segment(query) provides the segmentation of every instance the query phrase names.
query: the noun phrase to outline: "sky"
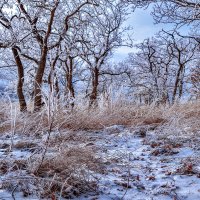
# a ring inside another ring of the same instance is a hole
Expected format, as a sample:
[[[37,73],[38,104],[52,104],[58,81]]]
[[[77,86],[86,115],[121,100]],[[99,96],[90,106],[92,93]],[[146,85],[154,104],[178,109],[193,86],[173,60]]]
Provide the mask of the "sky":
[[[151,14],[152,10],[153,10],[152,6],[150,6],[146,9],[144,9],[140,8],[136,9],[134,13],[129,15],[131,16],[129,18],[126,22],[126,25],[130,25],[133,29],[131,36],[133,39],[135,44],[142,42],[143,40],[147,38],[152,37],[157,33],[163,29],[166,30],[171,30],[173,29],[173,25],[171,24],[155,24],[153,17]],[[117,50],[114,55],[113,60],[118,61],[122,60],[127,57],[128,53],[137,51],[136,48],[134,48],[122,47]]]

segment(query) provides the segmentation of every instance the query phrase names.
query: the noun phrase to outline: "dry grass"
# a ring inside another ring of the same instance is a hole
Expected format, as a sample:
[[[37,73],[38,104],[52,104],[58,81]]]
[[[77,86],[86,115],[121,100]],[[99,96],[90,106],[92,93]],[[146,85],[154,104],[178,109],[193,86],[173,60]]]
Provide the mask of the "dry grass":
[[[29,141],[21,141],[17,142],[14,146],[14,148],[19,149],[30,149],[38,147],[37,146],[37,144]]]
[[[5,131],[10,131],[11,125],[10,127],[10,123],[8,123],[8,122],[10,118],[10,111],[11,109],[9,104],[8,103],[1,100],[0,105],[0,133],[7,132]]]
[[[77,196],[88,191],[96,191],[98,179],[97,174],[104,173],[104,167],[100,159],[95,157],[95,152],[88,147],[82,148],[76,147],[78,148],[72,147],[74,148],[64,148],[55,154],[51,154],[45,155],[45,159],[41,163],[41,156],[43,155],[38,154],[32,157],[27,160],[6,160],[0,162],[0,174],[6,176],[1,180],[2,188],[8,189],[12,191],[19,192],[17,191],[23,192],[24,196],[29,195],[34,195],[46,199],[51,198],[54,194],[57,200],[57,197],[61,196],[66,198],[70,198],[74,196]]]
[[[99,180],[95,176],[96,173],[103,173],[103,166],[100,160],[95,157],[95,152],[88,148],[78,148],[72,147],[74,148],[62,149],[57,155],[46,157],[42,164],[38,166],[40,159],[33,158],[33,162],[29,162],[29,169],[30,173],[33,173],[36,177],[46,179],[47,183],[51,182],[51,184],[48,184],[48,189],[44,189],[43,193],[47,196],[51,196],[53,192],[57,193],[61,193],[62,197],[69,198],[74,195],[76,196],[87,191],[96,190],[97,186],[96,182]]]
[[[157,106],[153,104],[151,105],[137,105],[120,101],[120,103],[117,102],[112,104],[108,103],[104,103],[105,107],[101,106],[94,108],[88,108],[87,104],[83,102],[76,105],[72,111],[68,108],[57,105],[53,108],[47,105],[38,113],[29,113],[23,114],[17,113],[16,119],[14,119],[7,114],[0,113],[0,117],[2,114],[4,117],[0,124],[1,132],[9,132],[9,129],[14,128],[14,131],[17,133],[29,135],[36,135],[49,130],[49,129],[53,129],[58,131],[63,130],[95,130],[102,129],[109,126],[116,125],[134,126],[143,125],[154,125],[159,126],[166,125],[171,125],[175,127],[189,128],[192,131],[197,132],[200,127],[200,101],[193,102],[189,102],[181,104],[175,104],[171,106],[167,105],[163,105]],[[12,126],[13,120],[15,121],[15,127]]]
[[[164,115],[164,116],[167,121],[161,128],[161,134],[165,135],[166,134],[171,134],[179,136],[186,135],[190,134],[190,135],[194,134],[199,134],[200,132],[200,102],[198,101],[194,102],[189,102],[182,104],[176,104],[172,106],[165,110]]]

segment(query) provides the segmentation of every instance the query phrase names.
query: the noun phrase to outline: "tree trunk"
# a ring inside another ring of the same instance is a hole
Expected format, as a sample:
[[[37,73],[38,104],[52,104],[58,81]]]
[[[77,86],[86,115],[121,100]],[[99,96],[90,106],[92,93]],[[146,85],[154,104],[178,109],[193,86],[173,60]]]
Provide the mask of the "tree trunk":
[[[35,80],[34,97],[34,110],[37,111],[41,108],[43,104],[42,103],[42,97],[41,90],[43,78],[44,72],[46,66],[46,62],[47,54],[48,51],[46,46],[42,47],[44,48],[42,54],[39,65],[36,75]]]
[[[67,89],[70,94],[70,98],[71,97],[75,98],[75,94],[73,84],[72,80],[73,82],[73,58],[71,57],[69,57],[69,67],[68,72],[66,76],[67,82]]]
[[[58,78],[56,76],[55,85],[55,89],[58,100],[60,98],[59,91],[60,91],[59,86]]]
[[[177,93],[179,85],[181,80],[180,81],[180,76],[184,68],[184,66],[182,65],[180,65],[177,73],[174,87],[172,99],[172,103],[174,103],[176,98]],[[180,93],[179,96],[180,98]]]
[[[51,64],[51,67],[50,72],[48,78],[48,85],[49,83],[50,92],[54,92],[53,91],[54,88],[57,96],[58,95],[59,89],[58,80],[55,72],[55,68],[57,61],[59,57],[60,56],[56,56],[56,57]]]
[[[14,56],[15,61],[17,66],[18,72],[18,78],[17,93],[19,101],[20,109],[21,112],[23,112],[27,111],[27,106],[23,91],[24,77],[24,70],[23,65],[19,56],[17,47],[15,46],[16,47],[12,47],[12,52]]]
[[[181,75],[179,83],[179,98],[180,100],[183,94],[183,90],[184,78],[184,66],[181,71]]]
[[[90,96],[90,106],[96,104],[98,91],[99,79],[99,69],[96,67],[95,67],[92,74],[93,78],[92,76],[92,92]]]

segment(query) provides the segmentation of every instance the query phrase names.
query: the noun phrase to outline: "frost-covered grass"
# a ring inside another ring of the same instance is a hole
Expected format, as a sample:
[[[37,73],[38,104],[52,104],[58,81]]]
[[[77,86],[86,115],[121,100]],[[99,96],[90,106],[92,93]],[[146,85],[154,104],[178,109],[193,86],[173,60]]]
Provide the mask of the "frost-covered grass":
[[[0,149],[0,198],[31,199],[103,199],[137,199],[161,199],[165,200],[172,199],[196,200],[200,198],[200,167],[199,163],[200,106],[200,102],[192,102],[170,106],[166,105],[157,106],[153,105],[149,106],[145,105],[141,106],[118,102],[88,109],[87,105],[79,103],[73,109],[64,107],[57,104],[48,104],[38,113],[19,113],[16,106],[1,102],[1,119]]]
[[[44,131],[50,130],[61,130],[65,129],[76,130],[99,130],[114,125],[120,125],[131,126],[156,124],[160,126],[163,124],[167,127],[171,127],[190,129],[190,131],[194,132],[198,130],[200,126],[200,121],[198,116],[200,115],[200,103],[199,101],[175,104],[173,105],[158,105],[154,104],[150,105],[139,105],[122,100],[113,102],[101,101],[98,107],[89,108],[87,103],[84,101],[77,102],[74,108],[64,106],[56,100],[53,99],[45,104],[41,112],[31,113],[31,105],[28,113],[23,114],[18,111],[17,105],[13,105],[2,103],[0,115],[1,123],[0,127],[2,132],[17,132],[21,134],[39,134]]]

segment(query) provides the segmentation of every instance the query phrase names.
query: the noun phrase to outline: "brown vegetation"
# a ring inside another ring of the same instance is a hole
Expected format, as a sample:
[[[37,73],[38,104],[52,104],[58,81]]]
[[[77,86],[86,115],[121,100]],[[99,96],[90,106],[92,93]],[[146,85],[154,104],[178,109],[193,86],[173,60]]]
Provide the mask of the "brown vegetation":
[[[15,119],[7,114],[1,113],[1,132],[10,132],[11,124],[14,119],[15,123],[15,127],[13,127],[16,133],[26,134],[30,135],[39,134],[45,131],[49,131],[49,126],[51,126],[51,129],[58,130],[98,130],[107,127],[115,125],[123,125],[127,126],[146,125],[151,126],[151,125],[156,127],[165,125],[166,127],[170,127],[171,124],[173,128],[177,127],[182,129],[187,128],[195,132],[199,130],[200,124],[200,103],[197,101],[193,102],[189,102],[181,104],[174,104],[173,106],[165,105],[156,106],[154,105],[144,105],[122,104],[116,103],[110,106],[102,108],[100,107],[90,108],[85,104],[75,105],[72,111],[64,107],[56,106],[57,109],[49,108],[47,104],[40,112],[32,113],[33,114],[25,113],[27,114],[17,113]],[[51,115],[48,114],[51,112]],[[51,111],[48,109],[52,109]]]

